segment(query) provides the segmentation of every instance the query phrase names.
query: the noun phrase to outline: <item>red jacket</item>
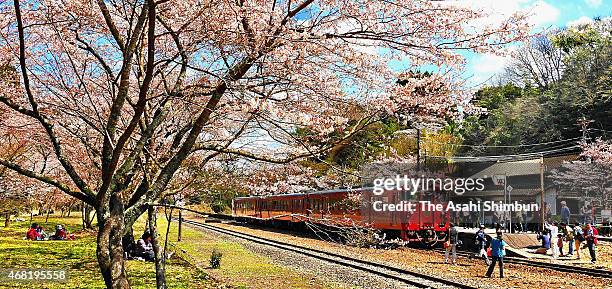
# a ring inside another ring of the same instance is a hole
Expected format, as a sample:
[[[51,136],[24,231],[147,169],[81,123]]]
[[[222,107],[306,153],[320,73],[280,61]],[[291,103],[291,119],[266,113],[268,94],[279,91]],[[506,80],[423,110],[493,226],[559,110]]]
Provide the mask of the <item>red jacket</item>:
[[[34,228],[31,228],[27,231],[26,236],[28,240],[38,240],[42,239],[42,235]]]

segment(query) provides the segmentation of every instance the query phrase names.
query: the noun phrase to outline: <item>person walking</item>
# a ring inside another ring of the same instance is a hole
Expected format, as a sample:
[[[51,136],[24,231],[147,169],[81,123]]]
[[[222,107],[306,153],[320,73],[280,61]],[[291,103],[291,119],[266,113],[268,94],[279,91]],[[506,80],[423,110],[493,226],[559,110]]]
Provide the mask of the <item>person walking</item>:
[[[456,264],[457,255],[456,252],[456,247],[458,239],[458,232],[453,223],[449,223],[449,229],[447,235],[447,240],[445,243],[445,263],[448,263],[449,259],[449,255],[452,250],[452,264]]]
[[[595,231],[591,224],[586,224],[586,229],[584,233],[587,244],[591,258],[591,263],[595,264],[596,260],[596,248],[597,240]]]
[[[573,256],[574,248],[574,240],[575,236],[574,231],[567,223],[562,223],[562,228],[563,236],[564,240],[568,242],[568,252],[567,256]]]
[[[493,272],[495,266],[497,262],[499,262],[500,278],[503,278],[504,275],[503,270],[504,265],[503,264],[503,258],[505,255],[505,248],[507,244],[503,239],[502,232],[497,232],[497,237],[491,241],[491,247],[492,262],[489,266],[486,275],[486,277],[490,278]]]
[[[574,227],[574,235],[575,235],[574,239],[575,245],[574,243],[576,254],[577,259],[581,259],[581,248],[582,244],[585,240],[584,233],[579,223],[576,223]]]
[[[561,201],[561,222],[567,224],[569,224],[571,213],[570,209],[567,206],[567,205],[566,201]]]
[[[559,257],[559,253],[558,240],[559,230],[556,222],[551,223],[553,224],[546,224],[546,228],[550,231],[551,241],[552,255],[555,260]]]
[[[487,254],[487,240],[485,230],[484,232],[485,227],[484,225],[480,225],[480,229],[478,230],[476,234],[476,238],[477,244],[479,248],[478,257],[484,259],[486,264],[490,265],[491,262]]]

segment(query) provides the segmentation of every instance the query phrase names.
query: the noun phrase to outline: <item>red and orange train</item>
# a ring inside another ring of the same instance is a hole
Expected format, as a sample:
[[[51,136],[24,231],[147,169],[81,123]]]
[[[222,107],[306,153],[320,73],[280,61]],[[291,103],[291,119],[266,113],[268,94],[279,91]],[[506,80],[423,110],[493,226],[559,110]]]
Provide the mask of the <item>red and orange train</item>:
[[[373,210],[371,205],[376,201],[392,204],[408,201],[416,203],[420,201],[428,201],[434,203],[444,202],[444,196],[435,193],[410,195],[402,192],[388,192],[381,196],[374,195],[371,188],[361,188],[357,189],[342,189],[314,192],[264,196],[239,197],[233,200],[232,209],[235,218],[248,222],[294,225],[308,221],[325,225],[332,223],[349,225],[360,224],[384,231],[389,236],[396,236],[408,241],[417,241],[431,245],[444,238],[449,225],[449,216],[443,212],[422,210],[418,205],[413,212],[403,212],[403,213]]]

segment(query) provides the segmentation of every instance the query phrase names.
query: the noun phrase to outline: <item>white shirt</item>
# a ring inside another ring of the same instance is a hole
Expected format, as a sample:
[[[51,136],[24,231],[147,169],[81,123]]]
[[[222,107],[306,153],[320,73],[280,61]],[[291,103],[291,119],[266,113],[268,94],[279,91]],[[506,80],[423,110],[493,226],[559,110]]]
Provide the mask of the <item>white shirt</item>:
[[[549,225],[548,224],[547,229],[549,229],[551,233],[551,239],[554,238],[558,238],[558,227],[554,225]]]

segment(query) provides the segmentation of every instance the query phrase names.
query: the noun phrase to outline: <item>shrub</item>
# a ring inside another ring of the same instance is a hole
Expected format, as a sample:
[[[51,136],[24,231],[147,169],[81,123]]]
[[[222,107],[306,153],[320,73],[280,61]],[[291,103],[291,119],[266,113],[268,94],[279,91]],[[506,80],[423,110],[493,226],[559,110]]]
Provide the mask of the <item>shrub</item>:
[[[217,269],[220,268],[221,264],[222,253],[217,249],[213,249],[210,260],[210,265],[213,269]]]

